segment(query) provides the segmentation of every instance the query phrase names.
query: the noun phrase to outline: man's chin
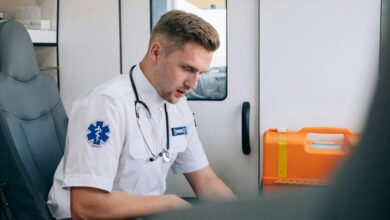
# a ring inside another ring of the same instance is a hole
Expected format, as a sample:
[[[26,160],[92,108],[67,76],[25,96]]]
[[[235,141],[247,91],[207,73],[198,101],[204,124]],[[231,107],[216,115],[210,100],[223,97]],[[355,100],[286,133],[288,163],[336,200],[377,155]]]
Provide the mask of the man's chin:
[[[173,95],[174,96],[171,96],[165,99],[166,101],[172,104],[176,104],[184,97],[177,97]]]
[[[174,92],[172,93],[165,93],[165,94],[161,96],[164,100],[172,104],[177,104],[181,99],[185,97],[185,93]]]
[[[172,98],[168,100],[165,100],[171,104],[176,104],[182,99],[180,98]]]

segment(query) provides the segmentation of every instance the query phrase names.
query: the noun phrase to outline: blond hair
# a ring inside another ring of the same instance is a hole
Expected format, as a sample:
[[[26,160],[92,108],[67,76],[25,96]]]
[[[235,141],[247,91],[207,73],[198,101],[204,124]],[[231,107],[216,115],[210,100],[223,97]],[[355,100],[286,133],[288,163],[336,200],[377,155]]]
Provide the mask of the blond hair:
[[[194,14],[185,12],[178,10],[173,10],[162,15],[158,22],[152,31],[150,40],[149,45],[156,40],[162,40],[165,45],[167,49],[167,54],[177,49],[182,49],[185,43],[191,42],[195,42],[199,44],[207,50],[213,52],[218,49],[220,43],[218,34],[214,27],[203,19],[198,16]]]

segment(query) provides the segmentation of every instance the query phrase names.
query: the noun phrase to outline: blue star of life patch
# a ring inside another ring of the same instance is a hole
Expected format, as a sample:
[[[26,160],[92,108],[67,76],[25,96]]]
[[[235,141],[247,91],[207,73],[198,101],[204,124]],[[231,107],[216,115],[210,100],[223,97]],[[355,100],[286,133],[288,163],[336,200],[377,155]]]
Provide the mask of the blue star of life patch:
[[[103,121],[96,121],[96,123],[95,124],[91,123],[88,128],[89,132],[87,135],[88,142],[89,142],[94,146],[99,146],[104,143],[109,139],[108,133],[110,132],[109,126],[108,125],[104,125]]]

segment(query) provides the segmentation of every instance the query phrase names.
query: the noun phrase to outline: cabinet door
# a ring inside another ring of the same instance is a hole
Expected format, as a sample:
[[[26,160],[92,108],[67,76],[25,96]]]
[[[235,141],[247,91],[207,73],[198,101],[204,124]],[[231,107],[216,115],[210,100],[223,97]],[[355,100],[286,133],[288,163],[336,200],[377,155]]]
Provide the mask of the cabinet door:
[[[254,196],[258,195],[259,174],[259,162],[258,101],[259,78],[258,69],[258,46],[259,42],[258,21],[258,15],[259,2],[255,0],[239,1],[241,0],[227,0],[227,30],[226,34],[227,44],[227,97],[221,101],[191,101],[190,106],[195,115],[200,138],[203,144],[209,160],[210,164],[221,179],[239,196]],[[249,115],[249,136],[250,154],[247,155],[243,153],[243,146],[242,137],[246,138],[242,131],[242,122],[243,104],[246,102],[250,104]],[[175,182],[178,177],[168,179],[168,192],[173,192],[177,191]],[[189,195],[187,191],[179,192],[182,195]]]

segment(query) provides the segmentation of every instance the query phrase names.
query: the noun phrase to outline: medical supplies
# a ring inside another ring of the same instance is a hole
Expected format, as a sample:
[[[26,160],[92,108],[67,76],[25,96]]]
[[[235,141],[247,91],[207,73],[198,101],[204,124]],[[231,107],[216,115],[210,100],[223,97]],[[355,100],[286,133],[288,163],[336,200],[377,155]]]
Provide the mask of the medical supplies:
[[[317,186],[325,185],[333,172],[354,147],[359,136],[351,133],[348,129],[342,128],[316,127],[307,127],[297,131],[290,131],[283,129],[270,129],[264,133],[263,146],[263,174],[262,181],[263,191],[268,192],[282,189],[283,188],[290,189],[294,186],[308,186],[306,185]]]

